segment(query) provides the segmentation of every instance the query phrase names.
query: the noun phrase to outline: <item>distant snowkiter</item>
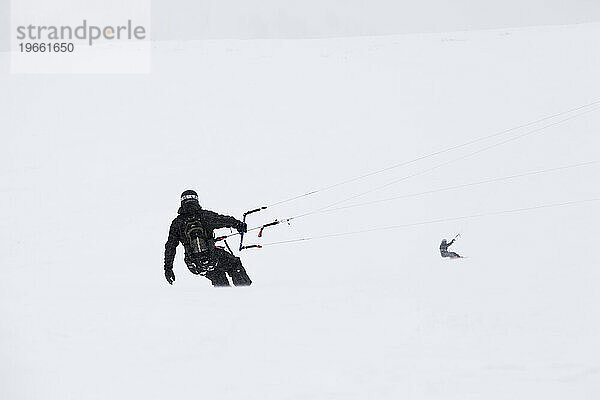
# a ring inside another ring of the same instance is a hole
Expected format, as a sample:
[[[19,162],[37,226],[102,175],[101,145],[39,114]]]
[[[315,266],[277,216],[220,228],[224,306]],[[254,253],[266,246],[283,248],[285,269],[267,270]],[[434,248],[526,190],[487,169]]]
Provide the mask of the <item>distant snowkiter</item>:
[[[457,258],[462,258],[460,255],[454,252],[450,252],[448,251],[448,247],[452,245],[455,241],[458,236],[459,238],[459,235],[457,235],[449,242],[448,243],[446,239],[443,239],[440,245],[440,252],[442,257]]]
[[[192,190],[185,190],[181,196],[181,206],[178,211],[178,215],[171,224],[168,239],[165,245],[164,267],[166,280],[172,285],[176,278],[173,271],[173,264],[176,252],[176,248],[179,243],[183,243],[185,254],[184,260],[188,268],[192,273],[206,276],[212,282],[213,286],[230,286],[226,274],[230,276],[234,286],[247,286],[252,283],[243,266],[240,259],[222,248],[215,246],[214,230],[227,227],[234,228],[240,232],[246,232],[246,224],[233,217],[221,215],[214,212],[202,209],[198,201],[198,194]]]

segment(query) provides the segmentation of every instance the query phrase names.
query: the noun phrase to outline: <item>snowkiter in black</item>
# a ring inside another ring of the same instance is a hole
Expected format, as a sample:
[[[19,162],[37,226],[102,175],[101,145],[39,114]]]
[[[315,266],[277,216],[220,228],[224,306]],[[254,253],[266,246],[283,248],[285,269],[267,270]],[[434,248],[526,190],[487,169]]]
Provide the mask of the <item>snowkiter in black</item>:
[[[188,268],[192,273],[206,276],[212,282],[213,286],[230,286],[226,274],[227,273],[235,286],[247,286],[252,283],[243,266],[240,259],[222,248],[216,246],[214,239],[214,229],[227,227],[234,228],[240,232],[246,231],[246,225],[234,217],[221,215],[211,211],[205,210],[199,205],[197,193],[191,190],[187,190],[181,194],[181,206],[178,211],[178,215],[171,224],[168,239],[165,245],[164,268],[166,278],[169,284],[173,284],[175,277],[173,270],[173,264],[176,252],[176,248],[179,243],[183,243],[185,254],[184,260]]]
[[[462,258],[461,257],[458,253],[448,251],[448,247],[452,245],[455,241],[456,237],[449,242],[448,243],[446,239],[443,239],[440,245],[440,252],[442,257],[458,258]]]

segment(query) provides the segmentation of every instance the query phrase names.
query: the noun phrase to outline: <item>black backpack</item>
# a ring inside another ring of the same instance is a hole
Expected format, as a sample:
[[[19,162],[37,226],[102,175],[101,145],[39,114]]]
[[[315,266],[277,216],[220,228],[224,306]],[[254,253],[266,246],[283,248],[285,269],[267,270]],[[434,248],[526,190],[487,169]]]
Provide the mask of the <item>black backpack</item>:
[[[207,269],[214,264],[214,245],[212,236],[203,225],[202,221],[198,215],[194,215],[193,217],[185,220],[183,232],[192,254],[185,255],[189,257],[191,262],[195,264],[198,262],[201,264],[196,266],[203,269]]]

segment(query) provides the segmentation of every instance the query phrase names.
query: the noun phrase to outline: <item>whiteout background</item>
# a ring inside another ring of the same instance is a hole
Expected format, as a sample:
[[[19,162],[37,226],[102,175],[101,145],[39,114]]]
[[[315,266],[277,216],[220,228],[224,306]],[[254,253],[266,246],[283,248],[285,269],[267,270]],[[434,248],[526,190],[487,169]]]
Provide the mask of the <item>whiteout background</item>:
[[[300,2],[292,0],[198,0],[192,2],[188,0],[152,0],[154,37],[162,40],[173,39],[238,38],[293,38],[395,34],[411,32],[435,32],[550,24],[567,24],[587,22],[600,20],[600,3],[593,0],[515,0],[495,1],[463,0],[305,0]]]
[[[162,271],[163,245],[182,190],[195,187],[205,207],[236,216],[253,207],[596,100],[600,91],[599,24],[363,38],[156,43],[152,75],[9,75],[7,53],[2,54],[1,107],[0,265],[0,397],[9,399],[206,398],[222,399],[391,398],[432,399],[596,398],[600,393],[600,324],[597,313],[600,257],[596,251],[600,218],[597,203],[585,205],[277,247],[243,253],[243,260],[255,284],[250,288],[217,290],[185,269],[180,248],[175,265],[176,285],[167,286]],[[418,198],[304,220],[266,232],[265,241],[594,197],[598,197],[598,166],[523,180]],[[598,114],[593,113],[388,189],[378,196],[410,192],[598,158]],[[260,220],[303,211],[432,164],[428,161],[327,195],[273,210]],[[463,237],[456,248],[471,258],[450,262],[439,259],[438,241],[461,230]]]

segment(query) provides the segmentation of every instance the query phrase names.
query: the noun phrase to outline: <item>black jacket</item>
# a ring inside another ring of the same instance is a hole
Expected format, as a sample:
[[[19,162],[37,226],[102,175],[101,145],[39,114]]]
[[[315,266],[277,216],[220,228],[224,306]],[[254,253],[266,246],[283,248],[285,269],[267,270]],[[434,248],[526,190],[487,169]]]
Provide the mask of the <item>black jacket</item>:
[[[179,243],[183,244],[186,255],[191,253],[191,244],[187,243],[187,239],[184,232],[186,222],[191,219],[199,218],[210,237],[212,238],[214,234],[214,229],[229,227],[239,229],[242,227],[242,222],[233,217],[221,215],[211,211],[202,209],[200,205],[193,203],[189,203],[180,207],[178,211],[178,215],[172,222],[170,227],[168,239],[165,245],[164,269],[172,269],[177,247]],[[210,241],[210,245],[214,248],[214,241]]]
[[[453,239],[449,242],[443,241],[442,242],[440,245],[440,251],[442,252],[446,252],[448,251],[448,247],[452,245],[455,241],[455,239]]]

